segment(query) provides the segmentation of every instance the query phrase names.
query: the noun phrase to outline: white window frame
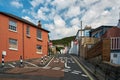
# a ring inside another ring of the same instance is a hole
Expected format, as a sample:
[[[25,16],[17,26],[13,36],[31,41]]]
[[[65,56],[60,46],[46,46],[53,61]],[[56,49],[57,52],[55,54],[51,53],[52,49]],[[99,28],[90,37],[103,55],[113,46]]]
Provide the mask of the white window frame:
[[[9,48],[11,50],[18,50],[18,40],[17,39],[9,38]],[[11,44],[10,44],[10,40],[16,40],[16,48],[12,47],[10,47],[10,45],[13,45]]]
[[[38,54],[42,54],[42,47],[41,45],[36,45],[36,53]],[[41,47],[41,51],[39,53],[38,48],[38,46],[40,46]]]
[[[9,30],[15,32],[17,32],[17,23],[15,21],[11,20],[9,22]],[[15,28],[15,29],[14,30],[14,28]]]
[[[30,26],[27,26],[26,29],[26,34],[29,38],[30,36]]]
[[[42,31],[39,29],[37,29],[37,38],[38,40],[42,40]]]

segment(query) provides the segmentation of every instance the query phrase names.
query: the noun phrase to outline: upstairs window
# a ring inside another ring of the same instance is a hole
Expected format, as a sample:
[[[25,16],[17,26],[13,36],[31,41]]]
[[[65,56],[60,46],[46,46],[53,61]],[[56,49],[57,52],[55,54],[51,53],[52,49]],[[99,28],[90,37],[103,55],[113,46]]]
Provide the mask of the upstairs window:
[[[36,48],[37,51],[35,51],[39,54],[42,54],[42,46],[41,45],[37,45]]]
[[[29,36],[30,36],[30,26],[27,26],[26,29],[26,35]]]
[[[10,20],[9,23],[9,30],[17,32],[17,23],[14,21]]]
[[[16,39],[11,39],[10,37],[9,42],[9,49],[16,50],[18,49],[18,44]]]
[[[42,36],[41,30],[37,29],[37,39],[41,40],[42,38],[42,37],[41,34]]]

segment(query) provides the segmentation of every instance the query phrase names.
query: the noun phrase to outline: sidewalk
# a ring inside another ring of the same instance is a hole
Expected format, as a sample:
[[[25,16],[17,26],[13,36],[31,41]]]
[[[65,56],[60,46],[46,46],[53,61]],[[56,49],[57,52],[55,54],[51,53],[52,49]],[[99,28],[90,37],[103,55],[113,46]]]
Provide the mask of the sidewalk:
[[[108,80],[104,78],[106,78],[105,73],[98,68],[93,65],[87,61],[81,58],[82,57],[77,58],[79,57],[76,57],[81,64],[95,77],[98,79],[96,80]]]
[[[21,65],[20,61],[7,62],[6,61],[4,66],[3,68],[1,62],[0,64],[0,73],[5,73],[7,71],[14,69],[18,69],[22,68],[20,69],[25,68],[37,68],[46,66],[49,62],[54,56],[45,56],[41,58],[32,59],[24,60]]]

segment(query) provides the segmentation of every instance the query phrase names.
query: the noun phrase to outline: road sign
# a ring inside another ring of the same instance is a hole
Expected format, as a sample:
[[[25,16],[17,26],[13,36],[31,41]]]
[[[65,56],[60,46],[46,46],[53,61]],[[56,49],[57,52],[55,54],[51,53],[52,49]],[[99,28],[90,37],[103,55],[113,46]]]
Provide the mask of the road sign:
[[[6,51],[2,51],[2,55],[5,56],[6,56]]]

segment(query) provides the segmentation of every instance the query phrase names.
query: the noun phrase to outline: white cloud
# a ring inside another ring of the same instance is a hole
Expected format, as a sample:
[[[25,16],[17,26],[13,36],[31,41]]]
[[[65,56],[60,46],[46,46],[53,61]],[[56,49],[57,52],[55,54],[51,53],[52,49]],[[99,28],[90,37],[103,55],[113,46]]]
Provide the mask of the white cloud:
[[[23,16],[22,18],[27,20],[33,23],[35,23],[35,21],[31,19],[31,18],[27,16]]]
[[[44,24],[44,26],[47,30],[52,31],[55,29],[54,25],[52,24]]]
[[[45,14],[40,8],[37,13],[37,16],[35,16],[39,18],[37,19],[41,19],[46,20],[47,19]]]
[[[71,25],[79,25],[80,23],[80,21],[78,17],[76,18],[74,18],[70,21]]]
[[[67,8],[73,4],[76,0],[54,0],[52,3],[53,6],[56,6],[56,8],[58,11],[63,9]]]
[[[23,4],[18,1],[15,1],[15,0],[11,2],[11,5],[16,7],[17,8],[23,7]]]
[[[119,10],[118,10],[120,2],[120,1],[116,0],[33,0],[29,2],[32,4],[32,8],[30,12],[33,17],[37,20],[41,20],[48,21],[48,23],[45,23],[43,24],[45,29],[49,30],[51,32],[50,35],[51,39],[63,38],[64,37],[74,35],[76,34],[78,29],[79,29],[81,19],[83,22],[83,28],[85,25],[92,26],[94,28],[98,27],[102,25],[117,25],[118,16]],[[38,8],[37,6],[41,5],[42,4],[43,6]],[[24,10],[23,12],[25,12]],[[47,15],[46,13],[47,11]]]
[[[51,32],[51,37],[52,35],[51,39],[59,39],[64,37],[71,36],[75,35],[77,31],[79,28],[78,26],[74,26],[67,28],[68,27],[59,28],[55,28],[55,30]]]
[[[114,1],[110,0],[112,1],[106,0],[101,0],[101,1],[93,5],[89,8],[87,12],[86,11],[82,18],[84,24],[85,22],[86,25],[90,25],[94,28],[98,27],[102,25],[116,25],[117,20],[116,22],[117,18],[118,20],[118,15],[117,15],[119,10],[118,9],[120,2],[119,0],[117,3],[117,0]],[[109,10],[105,10],[108,9],[109,8]]]
[[[65,23],[66,24],[64,20],[58,15],[57,14],[54,18],[54,23],[56,27],[61,27],[59,28],[65,27]]]
[[[66,14],[67,17],[72,18],[70,17],[75,17],[79,15],[80,15],[80,7],[78,6],[71,6],[68,10]]]
[[[33,7],[35,7],[39,5],[40,4],[44,3],[44,0],[33,0],[30,2]]]
[[[41,7],[41,11],[46,12],[48,12],[50,9],[46,7]]]

